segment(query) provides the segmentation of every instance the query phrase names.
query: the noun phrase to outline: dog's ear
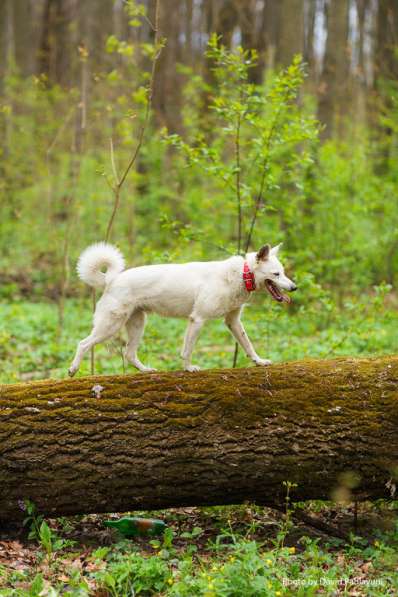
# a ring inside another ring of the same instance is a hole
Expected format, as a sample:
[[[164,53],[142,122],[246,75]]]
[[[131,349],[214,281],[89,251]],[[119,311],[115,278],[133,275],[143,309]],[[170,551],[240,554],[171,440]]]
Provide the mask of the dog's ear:
[[[271,249],[270,254],[273,256],[277,256],[279,251],[283,244],[282,242],[280,243]]]
[[[258,252],[257,251],[256,258],[257,262],[267,260],[269,256],[271,248],[269,244],[265,244],[267,245],[263,245]]]

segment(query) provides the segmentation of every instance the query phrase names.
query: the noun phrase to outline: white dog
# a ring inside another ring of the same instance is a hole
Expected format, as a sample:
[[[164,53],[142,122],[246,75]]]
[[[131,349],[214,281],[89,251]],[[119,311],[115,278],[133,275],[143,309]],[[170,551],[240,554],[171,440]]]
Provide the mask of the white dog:
[[[78,276],[88,284],[96,288],[106,288],[96,307],[92,333],[80,342],[68,373],[73,376],[77,371],[84,355],[93,346],[110,338],[126,325],[128,336],[126,358],[140,371],[154,371],[139,360],[137,352],[144,330],[147,313],[153,312],[169,317],[188,318],[188,325],[181,354],[185,371],[196,371],[200,369],[191,363],[191,355],[200,330],[206,320],[215,318],[224,317],[226,324],[249,358],[257,365],[268,365],[271,361],[258,357],[240,321],[242,306],[248,302],[252,291],[267,290],[277,302],[291,301],[281,290],[294,291],[298,288],[284,273],[284,269],[277,257],[280,245],[273,248],[266,244],[257,252],[248,253],[245,258],[237,256],[221,261],[152,265],[133,268],[125,270],[124,260],[118,249],[109,244],[99,243],[87,248],[80,257],[77,267]]]

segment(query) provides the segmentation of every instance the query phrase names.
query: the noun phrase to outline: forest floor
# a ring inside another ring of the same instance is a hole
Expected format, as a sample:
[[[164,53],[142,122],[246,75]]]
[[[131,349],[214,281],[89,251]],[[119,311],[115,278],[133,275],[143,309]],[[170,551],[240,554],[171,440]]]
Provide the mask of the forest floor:
[[[138,595],[265,597],[296,595],[322,595],[379,596],[396,595],[398,591],[398,528],[396,522],[398,503],[360,504],[356,516],[354,506],[314,502],[295,506],[286,514],[248,504],[232,507],[171,509],[159,512],[133,514],[162,518],[168,525],[164,537],[159,539],[142,538],[131,540],[123,539],[114,531],[103,526],[104,519],[115,516],[94,515],[48,520],[44,525],[41,519],[29,520],[24,534],[11,536],[0,532],[0,596],[91,595],[96,597]]]
[[[12,533],[0,529],[0,596],[106,596],[159,595],[219,597],[255,597],[327,595],[381,596],[398,594],[398,501],[359,504],[357,515],[354,504],[315,502],[294,505],[284,513],[251,505],[210,508],[189,508],[151,513],[132,513],[164,519],[168,527],[163,539],[124,540],[114,531],[103,527],[104,515],[92,515],[44,521],[38,513],[29,515],[24,530]],[[260,355],[278,361],[309,357],[330,358],[339,355],[373,356],[398,353],[398,309],[374,297],[365,297],[358,303],[349,302],[339,310],[317,305],[297,305],[286,309],[268,302],[245,310],[243,321]],[[22,301],[2,304],[0,314],[0,384],[49,377],[64,378],[77,341],[88,334],[91,318],[89,300],[67,300],[63,331],[59,333],[57,306],[51,302],[30,303]],[[144,362],[161,369],[177,369],[181,366],[178,354],[186,322],[162,319],[154,316],[149,319],[140,355]],[[222,322],[213,321],[204,328],[193,361],[204,367],[229,367],[232,361],[233,341]],[[119,339],[96,349],[96,373],[134,372],[122,359],[123,340]],[[80,374],[89,374],[89,359],[85,359]],[[241,353],[237,366],[249,366],[248,362]]]

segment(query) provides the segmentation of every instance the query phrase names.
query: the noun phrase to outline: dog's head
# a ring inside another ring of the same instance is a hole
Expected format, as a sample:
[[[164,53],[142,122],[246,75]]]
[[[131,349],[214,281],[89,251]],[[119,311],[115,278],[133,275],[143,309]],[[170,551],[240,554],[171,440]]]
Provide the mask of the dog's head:
[[[278,258],[278,253],[282,243],[272,248],[269,244],[263,245],[256,255],[254,270],[257,288],[260,289],[265,288],[271,295],[273,299],[279,302],[290,302],[290,298],[282,293],[282,289],[291,292],[297,290],[296,284],[285,275],[284,268]]]

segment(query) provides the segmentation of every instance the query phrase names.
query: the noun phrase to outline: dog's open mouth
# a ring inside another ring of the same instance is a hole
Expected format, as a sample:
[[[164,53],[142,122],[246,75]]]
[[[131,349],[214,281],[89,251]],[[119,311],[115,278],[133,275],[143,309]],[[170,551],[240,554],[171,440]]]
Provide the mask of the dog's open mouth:
[[[267,290],[268,290],[272,297],[272,298],[278,302],[283,302],[290,303],[291,301],[290,297],[287,296],[281,293],[277,286],[271,280],[267,279],[266,281],[265,279],[265,286]]]

